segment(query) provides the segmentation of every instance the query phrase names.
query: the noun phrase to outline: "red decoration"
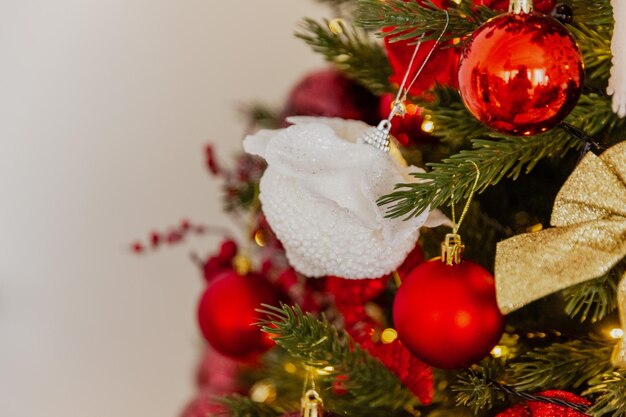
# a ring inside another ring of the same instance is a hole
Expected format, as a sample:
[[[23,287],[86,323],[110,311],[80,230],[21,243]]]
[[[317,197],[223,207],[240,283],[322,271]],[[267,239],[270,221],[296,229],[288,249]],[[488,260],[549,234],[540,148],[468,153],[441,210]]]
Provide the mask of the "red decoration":
[[[381,277],[381,278],[355,280],[332,276],[328,276],[326,282],[326,291],[333,295],[335,299],[335,303],[341,308],[345,306],[349,307],[362,305],[380,295],[385,289],[390,278],[390,276]]]
[[[475,31],[461,57],[458,74],[460,91],[466,106],[477,119],[495,130],[514,135],[531,135],[546,131],[559,123],[575,106],[581,93],[584,79],[584,67],[581,54],[573,37],[566,28],[553,18],[538,13],[522,14],[507,13],[490,20]]]
[[[199,325],[204,336],[211,346],[220,353],[231,358],[242,360],[253,360],[259,354],[273,346],[273,341],[254,324],[262,317],[254,310],[260,307],[262,303],[269,304],[277,304],[277,298],[269,284],[263,277],[253,274],[242,276],[232,271],[225,271],[213,279],[200,299],[198,310],[198,317]]]
[[[370,91],[342,75],[339,71],[332,69],[327,69],[310,74],[298,83],[291,91],[283,112],[283,117],[303,115],[308,116],[338,117],[346,119],[362,120],[370,124],[378,123],[379,119],[377,114],[378,100]]]
[[[509,408],[495,417],[586,417],[586,414],[580,412],[567,407],[539,401],[526,401]],[[575,404],[590,405],[590,402],[583,398],[569,392],[563,391],[553,390],[539,393],[537,395],[549,398],[556,398],[570,402]]]
[[[423,130],[424,117],[422,115],[423,109],[413,104],[409,103],[405,105],[406,112],[403,116],[397,115],[391,120],[392,126],[390,133],[397,139],[400,144],[404,146],[419,143],[428,140],[432,140],[432,136],[427,132]],[[387,118],[391,109],[395,96],[391,94],[384,94],[380,100],[380,118],[383,119]]]
[[[415,83],[409,91],[411,95],[418,96],[438,84],[450,86],[456,88],[458,87],[458,66],[459,52],[456,48],[440,45],[435,49]],[[415,49],[415,39],[394,41],[394,37],[385,37],[384,43],[388,58],[392,69],[391,82],[400,85],[404,77]],[[408,78],[411,81],[435,44],[435,40],[423,42],[417,54]]]
[[[417,396],[422,404],[427,405],[431,403],[434,396],[434,380],[432,368],[412,355],[409,351],[398,339],[389,344],[379,343],[372,344],[367,350],[373,356],[379,359],[392,372],[397,376],[400,380],[411,392]]]
[[[433,366],[446,369],[465,367],[485,357],[499,340],[503,332],[504,320],[496,304],[494,280],[490,273],[478,265],[465,260],[459,265],[449,266],[437,259],[422,264],[412,271],[397,292],[393,307],[393,313],[395,328],[401,341],[416,357]]]

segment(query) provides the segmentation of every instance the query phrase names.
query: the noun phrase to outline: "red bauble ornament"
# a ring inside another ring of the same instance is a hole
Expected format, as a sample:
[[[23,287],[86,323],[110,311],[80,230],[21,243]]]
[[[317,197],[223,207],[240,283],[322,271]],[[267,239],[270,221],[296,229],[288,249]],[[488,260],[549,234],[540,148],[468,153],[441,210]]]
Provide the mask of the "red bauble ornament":
[[[198,319],[201,330],[205,338],[214,349],[225,356],[240,360],[252,360],[258,355],[273,346],[273,341],[254,324],[262,318],[255,310],[263,304],[277,304],[277,298],[267,281],[263,277],[253,274],[242,276],[233,271],[225,271],[215,278],[209,285],[200,299],[198,310]]]
[[[513,135],[531,135],[546,131],[561,122],[575,106],[580,96],[584,80],[584,67],[581,53],[573,37],[567,29],[553,18],[538,13],[520,14],[507,13],[490,20],[474,32],[461,56],[458,75],[460,92],[467,108],[479,121],[496,130]]]
[[[494,280],[490,273],[475,263],[464,261],[460,264],[449,266],[438,260],[432,260],[421,264],[410,273],[397,292],[393,307],[393,316],[396,330],[401,341],[415,356],[432,366],[445,369],[465,367],[472,364],[486,356],[501,337],[504,327],[504,319],[498,308],[496,301]]]
[[[409,91],[411,95],[418,96],[438,84],[450,86],[456,88],[458,84],[457,74],[459,55],[458,49],[445,45],[438,45],[435,49],[418,78]],[[384,43],[390,65],[392,69],[391,82],[400,85],[405,75],[415,49],[415,39],[395,41],[394,37],[385,37]],[[435,40],[422,42],[408,77],[411,81],[435,44]]]
[[[377,113],[378,99],[367,89],[347,78],[341,73],[334,69],[327,69],[309,74],[294,87],[290,93],[283,112],[283,117],[296,116],[302,115],[307,116],[338,117],[346,119],[362,120],[370,124],[378,123],[379,119]]]
[[[510,408],[498,414],[496,417],[585,417],[585,414],[567,407],[540,401],[525,401]],[[574,404],[590,405],[589,401],[572,393],[565,391],[552,390],[538,393],[537,395],[549,398],[556,398],[567,401]]]

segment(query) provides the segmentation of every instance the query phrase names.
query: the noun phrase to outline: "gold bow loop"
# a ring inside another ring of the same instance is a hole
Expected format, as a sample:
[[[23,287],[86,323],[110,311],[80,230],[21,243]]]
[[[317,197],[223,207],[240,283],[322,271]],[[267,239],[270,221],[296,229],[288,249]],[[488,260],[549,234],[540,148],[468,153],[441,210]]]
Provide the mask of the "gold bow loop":
[[[498,243],[495,268],[498,305],[504,314],[511,312],[533,301],[552,293],[605,274],[626,256],[626,141],[610,148],[599,157],[590,152],[585,156],[564,184],[556,198],[551,219],[552,228],[538,232],[519,235]],[[618,305],[622,326],[626,325],[626,273],[618,286]],[[617,366],[626,367],[626,335],[614,355],[614,362]]]

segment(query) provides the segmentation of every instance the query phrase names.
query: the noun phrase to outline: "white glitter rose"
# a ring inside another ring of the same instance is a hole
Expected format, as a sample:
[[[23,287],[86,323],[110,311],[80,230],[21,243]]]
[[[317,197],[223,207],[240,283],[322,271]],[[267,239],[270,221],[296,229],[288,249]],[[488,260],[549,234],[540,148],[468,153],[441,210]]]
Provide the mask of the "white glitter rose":
[[[415,246],[420,228],[426,223],[429,213],[425,212],[417,217],[408,220],[384,218],[385,210],[376,204],[376,199],[392,190],[395,184],[417,181],[408,173],[418,171],[415,167],[406,167],[388,154],[356,140],[370,126],[360,121],[310,117],[295,117],[287,120],[294,124],[284,129],[261,131],[244,139],[244,148],[246,152],[263,157],[269,164],[260,182],[260,199],[264,213],[273,230],[284,246],[290,264],[302,274],[312,277],[331,275],[356,279],[379,277],[395,270]],[[430,226],[443,223],[445,218],[439,212],[436,219],[431,219]]]

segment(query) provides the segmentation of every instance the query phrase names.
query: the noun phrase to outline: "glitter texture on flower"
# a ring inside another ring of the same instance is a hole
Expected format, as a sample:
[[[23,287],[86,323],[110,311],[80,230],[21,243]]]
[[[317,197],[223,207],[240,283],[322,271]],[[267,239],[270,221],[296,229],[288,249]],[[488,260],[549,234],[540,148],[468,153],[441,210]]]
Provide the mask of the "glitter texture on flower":
[[[400,264],[415,245],[421,227],[427,220],[429,213],[425,212],[409,220],[385,218],[385,209],[375,203],[379,197],[393,190],[395,184],[417,181],[408,173],[418,171],[416,167],[405,167],[401,162],[371,146],[359,142],[358,138],[369,126],[363,122],[333,118],[295,117],[289,119],[292,125],[285,129],[260,131],[244,140],[245,151],[262,157],[269,163],[260,183],[260,199],[266,218],[285,248],[290,262],[299,272],[311,277],[332,275],[355,279],[374,278],[390,273]],[[446,218],[438,214],[439,219],[430,219],[432,223],[441,224]]]

